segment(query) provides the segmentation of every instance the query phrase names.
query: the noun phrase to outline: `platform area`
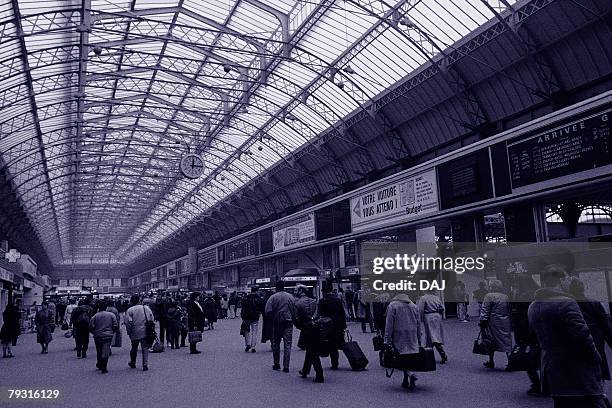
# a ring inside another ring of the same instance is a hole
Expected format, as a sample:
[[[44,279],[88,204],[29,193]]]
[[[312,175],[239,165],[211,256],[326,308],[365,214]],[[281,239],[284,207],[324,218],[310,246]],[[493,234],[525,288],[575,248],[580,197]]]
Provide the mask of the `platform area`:
[[[499,368],[491,371],[482,366],[483,357],[471,354],[471,344],[478,330],[476,322],[464,323],[446,321],[447,348],[450,358],[448,365],[439,366],[436,372],[418,374],[417,390],[409,392],[400,387],[402,373],[395,373],[391,379],[385,378],[385,371],[378,364],[377,353],[372,350],[371,334],[362,334],[358,324],[352,322],[349,329],[371,361],[366,372],[351,372],[345,358],[341,356],[341,370],[329,371],[329,359],[322,359],[325,369],[325,384],[319,384],[297,377],[305,354],[296,347],[298,333],[295,329],[290,373],[272,371],[272,356],[269,344],[260,344],[255,354],[244,352],[243,339],[239,334],[240,319],[219,321],[214,331],[205,331],[203,343],[198,344],[202,354],[190,355],[187,348],[150,355],[148,373],[141,370],[139,356],[137,369],[130,369],[127,364],[129,357],[128,343],[124,341],[122,348],[113,348],[108,375],[101,374],[95,367],[95,349],[92,341],[87,359],[77,359],[73,351],[74,343],[57,331],[46,355],[41,355],[34,334],[21,335],[12,359],[0,359],[0,382],[4,395],[9,388],[58,389],[62,396],[57,400],[9,402],[5,407],[22,406],[104,407],[123,406],[137,408],[171,408],[201,406],[244,407],[254,408],[311,406],[316,407],[405,407],[434,408],[451,406],[472,408],[553,407],[549,398],[532,398],[525,393],[529,386],[525,373],[508,373],[504,371],[505,355],[499,354],[496,358]],[[612,387],[607,383],[608,393],[612,392]]]

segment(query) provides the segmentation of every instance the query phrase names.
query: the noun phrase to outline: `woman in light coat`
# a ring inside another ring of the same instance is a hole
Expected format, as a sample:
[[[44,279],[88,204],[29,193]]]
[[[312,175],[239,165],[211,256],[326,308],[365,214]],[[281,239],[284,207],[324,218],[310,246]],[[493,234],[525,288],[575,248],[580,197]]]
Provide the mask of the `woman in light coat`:
[[[491,280],[490,285],[491,291],[484,298],[482,307],[480,313],[480,327],[488,330],[493,339],[494,347],[490,352],[488,361],[483,364],[488,368],[495,368],[494,355],[495,351],[510,353],[512,349],[510,311],[509,299],[507,295],[503,293],[503,287],[501,281],[497,280]]]
[[[428,347],[435,347],[441,358],[440,364],[444,364],[447,362],[448,358],[443,346],[444,344],[444,334],[442,318],[444,311],[444,306],[440,298],[433,291],[429,291],[420,298],[418,302],[418,307],[421,319],[423,323],[425,336],[425,342]]]
[[[384,341],[386,345],[392,345],[399,355],[397,367],[403,370],[403,378],[402,387],[412,390],[415,388],[417,377],[409,372],[408,368],[411,358],[416,354],[418,354],[421,342],[421,330],[419,313],[417,307],[406,294],[398,294],[392,300],[387,308]]]

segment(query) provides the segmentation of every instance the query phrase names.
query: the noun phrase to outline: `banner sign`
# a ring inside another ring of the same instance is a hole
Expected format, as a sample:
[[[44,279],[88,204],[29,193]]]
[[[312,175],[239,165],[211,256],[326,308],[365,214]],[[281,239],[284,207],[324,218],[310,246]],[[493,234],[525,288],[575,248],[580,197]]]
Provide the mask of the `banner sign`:
[[[312,241],[315,241],[315,224],[314,213],[310,213],[303,216],[283,223],[273,227],[273,252],[287,248],[297,247]]]
[[[353,231],[359,231],[403,222],[409,220],[418,218],[422,215],[438,211],[439,207],[438,201],[437,184],[435,169],[432,169],[417,175],[409,176],[399,180],[387,183],[351,198],[351,222]]]
[[[12,283],[14,279],[14,274],[2,268],[0,268],[0,279],[6,281],[7,281]]]

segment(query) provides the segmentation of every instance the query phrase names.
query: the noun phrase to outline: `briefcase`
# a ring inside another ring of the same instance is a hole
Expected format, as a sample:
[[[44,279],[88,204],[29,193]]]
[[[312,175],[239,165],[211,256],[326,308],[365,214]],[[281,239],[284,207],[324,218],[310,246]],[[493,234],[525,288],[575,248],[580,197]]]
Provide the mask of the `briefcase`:
[[[202,341],[202,331],[191,331],[189,332],[188,333],[188,342],[191,343],[197,343]]]

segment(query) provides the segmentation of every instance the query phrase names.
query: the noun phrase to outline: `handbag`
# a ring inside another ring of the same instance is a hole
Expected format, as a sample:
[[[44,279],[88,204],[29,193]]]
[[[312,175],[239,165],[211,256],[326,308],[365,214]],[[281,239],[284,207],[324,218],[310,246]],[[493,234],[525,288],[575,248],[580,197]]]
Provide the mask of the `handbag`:
[[[539,351],[535,348],[530,346],[529,349],[523,348],[515,347],[511,353],[508,357],[508,364],[505,370],[509,372],[534,370],[537,369],[539,360]]]
[[[196,331],[198,330],[194,331],[189,331],[188,334],[188,342],[191,343],[197,343],[202,341],[202,331]]]
[[[68,323],[64,322],[63,324],[62,322],[61,329],[61,330],[65,331],[69,329],[69,327]]]
[[[152,353],[159,353],[164,352],[164,345],[156,338],[152,347]]]
[[[114,333],[113,342],[111,346],[114,347],[122,347],[122,335],[120,327],[117,332]]]
[[[490,335],[486,329],[482,328],[479,333],[477,338],[474,342],[472,353],[476,354],[483,355],[489,355],[494,349],[493,342]]]
[[[72,329],[68,329],[64,334],[64,337],[68,338],[72,337],[73,333],[73,330]]]
[[[143,304],[143,311],[145,318],[145,322],[146,340],[149,346],[150,346],[154,343],[157,338],[157,335],[155,329],[155,322],[151,320],[148,319],[146,312],[145,306]]]

